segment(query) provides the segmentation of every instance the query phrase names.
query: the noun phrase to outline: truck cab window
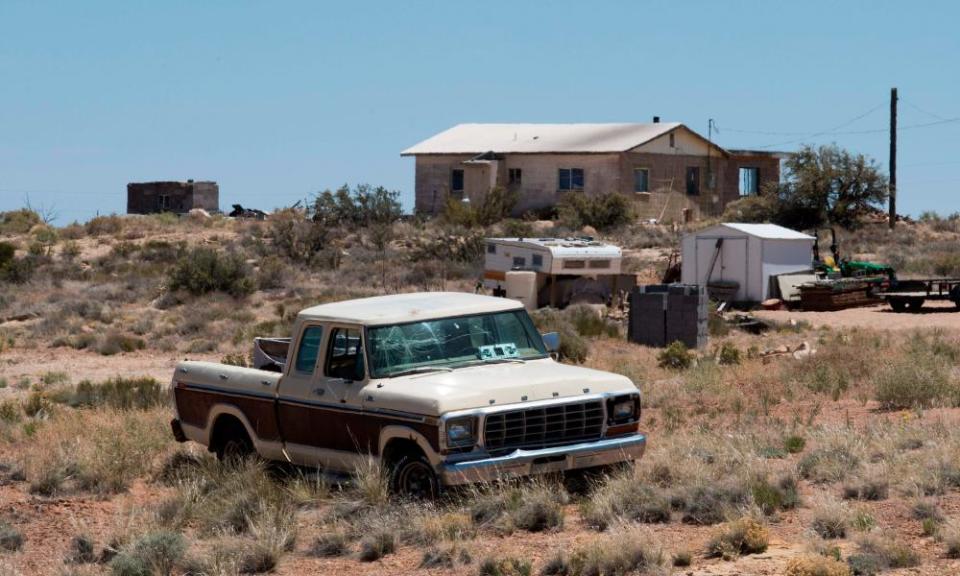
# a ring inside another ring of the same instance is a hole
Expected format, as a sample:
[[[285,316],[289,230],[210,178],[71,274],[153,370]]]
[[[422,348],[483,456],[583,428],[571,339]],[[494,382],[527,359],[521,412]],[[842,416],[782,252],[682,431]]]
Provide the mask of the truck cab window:
[[[310,326],[303,331],[296,357],[295,369],[297,373],[312,375],[316,365],[320,344],[322,339],[323,329],[321,326]]]
[[[327,355],[325,374],[330,377],[356,381],[363,380],[365,373],[363,354],[359,329],[347,328],[336,328],[331,333]]]

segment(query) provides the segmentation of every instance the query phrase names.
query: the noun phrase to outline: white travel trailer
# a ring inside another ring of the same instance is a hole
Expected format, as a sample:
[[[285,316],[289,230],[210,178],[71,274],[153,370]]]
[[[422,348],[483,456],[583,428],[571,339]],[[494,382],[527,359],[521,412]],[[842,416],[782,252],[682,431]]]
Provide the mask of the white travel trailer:
[[[562,307],[573,302],[608,303],[615,290],[620,289],[622,250],[617,246],[603,243],[588,237],[576,238],[486,238],[484,277],[483,285],[497,295],[515,297],[526,302],[529,308],[544,306]]]

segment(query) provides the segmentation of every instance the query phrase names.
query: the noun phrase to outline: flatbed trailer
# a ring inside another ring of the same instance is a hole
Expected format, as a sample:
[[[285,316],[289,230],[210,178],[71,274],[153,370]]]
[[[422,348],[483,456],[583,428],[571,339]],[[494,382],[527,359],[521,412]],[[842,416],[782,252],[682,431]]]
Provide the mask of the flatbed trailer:
[[[895,312],[902,312],[906,311],[915,312],[919,310],[927,300],[945,300],[952,301],[960,310],[960,278],[935,278],[931,279],[920,279],[898,280],[888,289],[878,294],[888,302]]]

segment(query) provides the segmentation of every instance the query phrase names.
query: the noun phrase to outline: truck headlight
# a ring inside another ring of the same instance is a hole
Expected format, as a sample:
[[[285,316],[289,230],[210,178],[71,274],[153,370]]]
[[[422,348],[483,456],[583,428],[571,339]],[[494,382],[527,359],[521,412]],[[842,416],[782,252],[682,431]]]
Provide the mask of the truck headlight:
[[[446,428],[447,446],[451,448],[459,448],[473,446],[476,442],[476,418],[469,415],[469,417],[454,418],[446,422]]]
[[[633,396],[621,396],[612,400],[608,405],[610,424],[628,422],[634,420],[637,414],[637,399]]]

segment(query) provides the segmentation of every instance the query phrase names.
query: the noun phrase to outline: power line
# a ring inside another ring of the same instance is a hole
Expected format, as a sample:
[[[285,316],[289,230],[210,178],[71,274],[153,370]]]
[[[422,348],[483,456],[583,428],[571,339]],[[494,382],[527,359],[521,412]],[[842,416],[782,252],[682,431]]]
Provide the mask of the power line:
[[[767,145],[759,146],[760,149],[769,148],[791,144],[804,140],[802,139],[837,133],[837,131],[850,125],[869,115],[887,105],[886,101],[881,103],[871,108],[865,112],[847,121],[832,128],[806,135],[805,138],[796,139]]]
[[[922,113],[937,119],[940,120],[945,120],[946,118],[942,116],[929,111],[924,109],[909,101],[905,100],[901,98],[900,100],[905,103],[912,108]]]

